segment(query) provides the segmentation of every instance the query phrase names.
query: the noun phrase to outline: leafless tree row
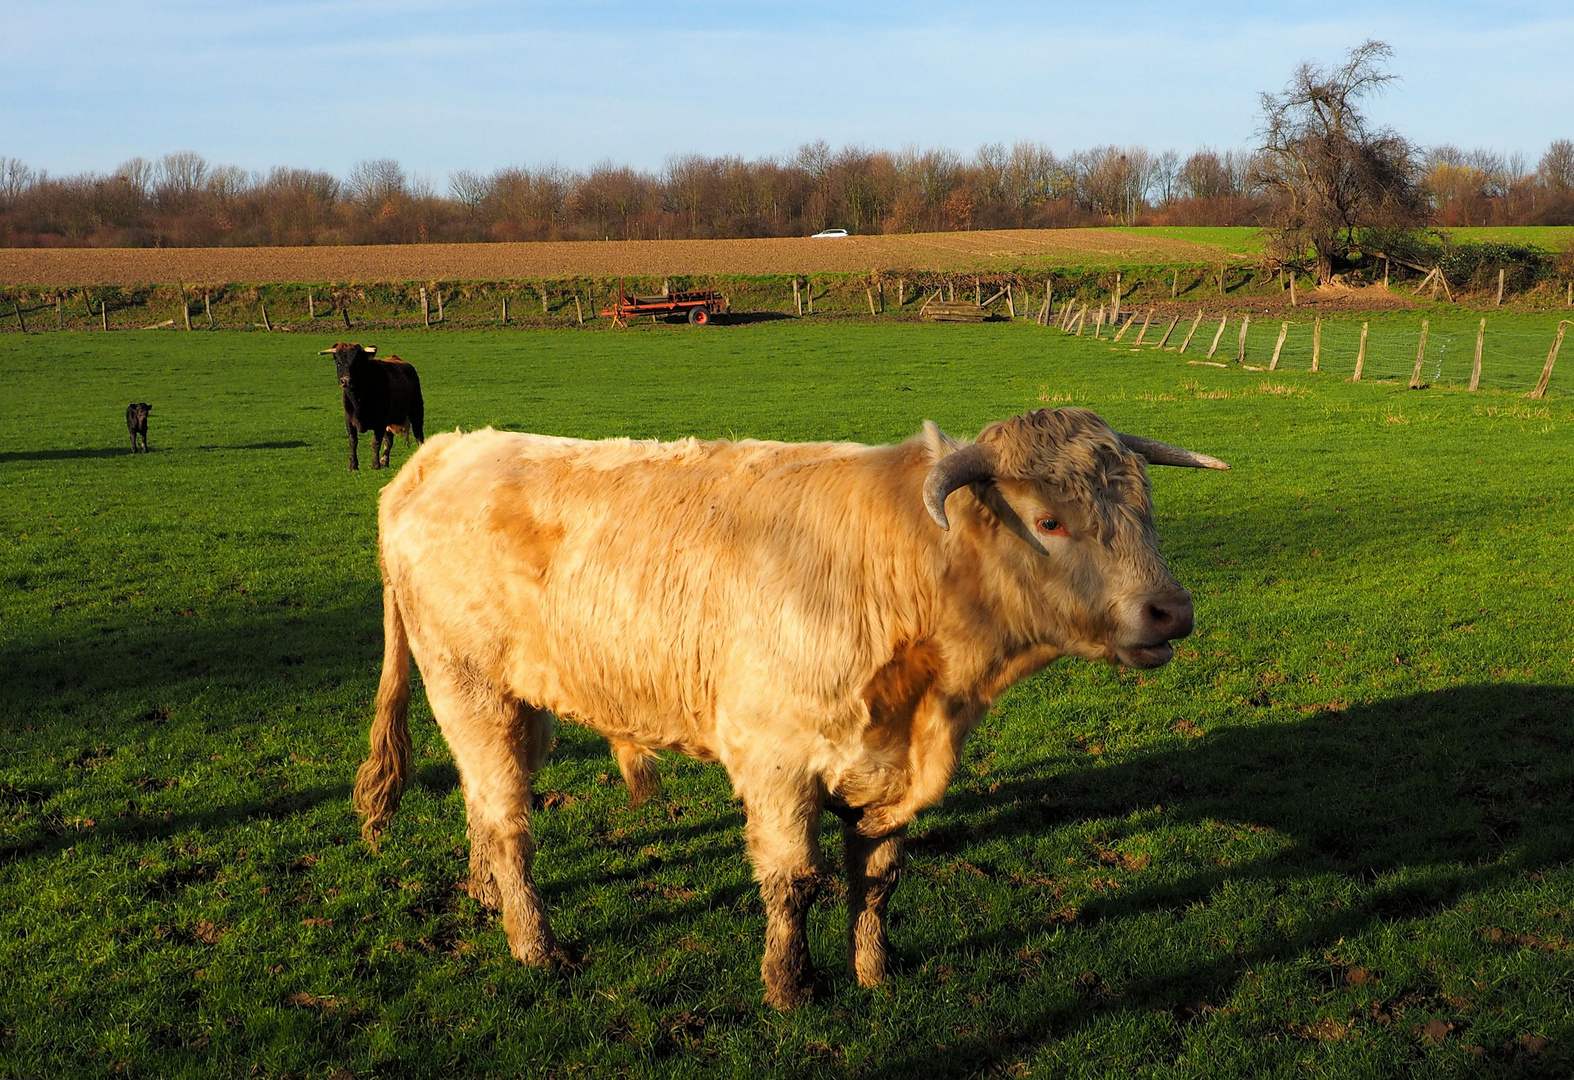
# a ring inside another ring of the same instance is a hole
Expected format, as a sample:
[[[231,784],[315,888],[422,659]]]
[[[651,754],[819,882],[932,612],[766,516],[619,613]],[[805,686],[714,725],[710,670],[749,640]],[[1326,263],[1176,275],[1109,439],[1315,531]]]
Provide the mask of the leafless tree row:
[[[343,178],[320,171],[280,167],[263,174],[209,162],[191,151],[128,161],[112,172],[56,176],[0,156],[0,246],[218,246],[570,239],[700,238],[803,235],[831,226],[862,233],[1113,224],[1263,224],[1284,193],[1275,190],[1260,151],[1201,149],[1189,155],[1107,145],[1062,156],[1037,143],[987,144],[968,157],[946,149],[890,151],[832,147],[820,140],[783,159],[682,155],[653,172],[608,162],[581,172],[552,166],[454,173],[443,192],[387,159],[360,162]],[[1534,171],[1520,158],[1445,146],[1400,158],[1424,200],[1423,212],[1439,225],[1574,223],[1574,143],[1562,139],[1551,146]]]

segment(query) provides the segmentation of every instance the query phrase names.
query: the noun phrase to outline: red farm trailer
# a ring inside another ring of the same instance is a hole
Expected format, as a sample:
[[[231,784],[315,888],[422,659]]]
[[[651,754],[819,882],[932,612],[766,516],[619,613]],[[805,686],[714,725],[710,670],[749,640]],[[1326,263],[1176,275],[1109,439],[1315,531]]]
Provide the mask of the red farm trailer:
[[[689,324],[699,326],[708,325],[715,317],[727,313],[727,299],[718,292],[703,290],[679,291],[650,296],[629,295],[620,285],[618,293],[608,308],[600,312],[601,317],[611,318],[616,326],[627,326],[629,319],[646,315],[659,317],[686,314]]]

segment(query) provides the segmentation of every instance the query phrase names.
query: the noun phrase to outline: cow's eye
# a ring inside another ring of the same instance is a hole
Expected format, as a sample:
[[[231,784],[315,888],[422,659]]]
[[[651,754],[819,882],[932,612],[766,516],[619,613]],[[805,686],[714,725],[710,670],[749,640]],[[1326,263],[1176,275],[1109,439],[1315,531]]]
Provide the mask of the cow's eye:
[[[1038,528],[1046,534],[1067,535],[1065,528],[1055,519],[1047,516],[1038,519],[1037,524]]]

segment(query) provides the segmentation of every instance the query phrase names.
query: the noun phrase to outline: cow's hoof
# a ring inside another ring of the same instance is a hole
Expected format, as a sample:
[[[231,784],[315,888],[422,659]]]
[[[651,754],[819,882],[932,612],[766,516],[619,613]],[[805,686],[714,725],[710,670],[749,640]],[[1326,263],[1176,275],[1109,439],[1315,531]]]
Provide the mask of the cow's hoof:
[[[514,957],[527,966],[544,970],[555,974],[564,975],[571,973],[576,965],[563,949],[554,942],[542,947],[535,947],[513,951]]]
[[[472,874],[464,886],[464,891],[473,899],[484,907],[493,910],[500,910],[502,905],[501,895],[494,877],[488,873],[483,876]]]
[[[812,1003],[813,997],[813,983],[806,981],[801,983],[767,983],[764,995],[766,1004],[779,1011],[790,1011],[800,1006]]]

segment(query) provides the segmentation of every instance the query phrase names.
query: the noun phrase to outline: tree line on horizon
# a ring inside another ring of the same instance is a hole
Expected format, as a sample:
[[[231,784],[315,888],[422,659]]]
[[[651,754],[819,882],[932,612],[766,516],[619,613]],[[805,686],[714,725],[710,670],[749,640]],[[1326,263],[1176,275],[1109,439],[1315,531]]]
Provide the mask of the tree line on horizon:
[[[209,162],[193,151],[130,160],[108,173],[51,174],[0,156],[0,246],[262,246],[494,241],[688,239],[802,236],[833,226],[866,233],[1121,225],[1272,225],[1285,197],[1265,164],[1266,149],[1155,153],[1141,146],[1104,146],[1060,156],[1038,143],[986,144],[968,158],[950,149],[888,151],[832,147],[818,140],[781,159],[689,154],[673,157],[658,171],[608,162],[582,171],[549,166],[452,173],[443,192],[390,159],[363,160],[341,178],[324,171],[279,166],[264,173]],[[1403,144],[1393,160],[1419,201],[1406,212],[1434,226],[1574,224],[1574,140],[1553,141],[1533,170],[1522,155],[1440,146],[1419,150]]]

